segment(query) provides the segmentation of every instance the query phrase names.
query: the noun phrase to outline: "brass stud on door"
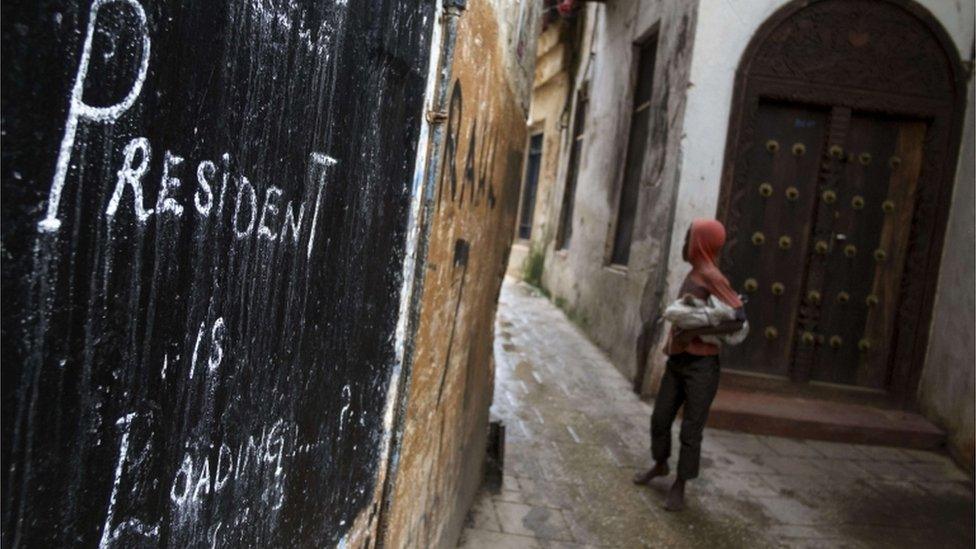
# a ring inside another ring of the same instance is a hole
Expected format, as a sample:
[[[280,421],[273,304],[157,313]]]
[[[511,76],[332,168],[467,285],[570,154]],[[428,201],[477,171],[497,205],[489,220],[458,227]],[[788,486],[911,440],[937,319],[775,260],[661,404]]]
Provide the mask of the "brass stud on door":
[[[792,242],[790,237],[785,235],[780,237],[778,242],[779,248],[783,250],[787,250],[791,248]]]
[[[895,204],[893,201],[889,200],[885,200],[882,204],[882,210],[886,213],[890,213],[894,211],[895,209]]]
[[[775,154],[779,149],[779,145],[778,141],[770,139],[766,141],[765,146],[768,152]]]
[[[808,331],[804,331],[801,337],[802,343],[809,346],[814,344],[816,339],[813,333]]]
[[[795,156],[803,156],[806,151],[805,145],[802,143],[794,143],[792,147],[792,154]]]
[[[815,244],[814,248],[815,248],[816,253],[823,255],[829,251],[829,245],[826,241],[822,240],[818,240]]]
[[[830,337],[829,342],[830,347],[836,349],[840,348],[843,343],[842,337],[835,335]]]
[[[751,236],[751,240],[754,245],[759,246],[765,243],[765,237],[763,233],[758,231]]]
[[[873,307],[879,304],[879,299],[876,295],[872,294],[869,294],[865,299],[865,303],[867,307]]]
[[[765,337],[770,340],[776,339],[779,336],[778,331],[774,326],[770,326],[765,328],[764,333]]]
[[[844,247],[844,255],[849,258],[853,258],[856,254],[857,253],[857,249],[855,245],[851,244],[850,244]]]
[[[838,303],[844,304],[850,301],[850,295],[846,292],[842,291],[837,294],[836,299]]]
[[[873,254],[876,261],[880,263],[880,262],[884,262],[887,256],[885,250],[881,249],[876,249]]]
[[[858,347],[859,351],[864,352],[870,350],[872,345],[870,340],[866,338],[862,338],[858,343]]]
[[[889,158],[889,166],[893,169],[897,168],[901,163],[901,158],[897,156],[893,156]]]
[[[758,288],[758,283],[756,279],[752,278],[747,278],[744,282],[743,286],[746,291],[750,293],[755,292]]]
[[[830,156],[836,159],[840,159],[844,158],[844,151],[842,147],[838,145],[834,145],[829,148],[829,152]]]
[[[771,184],[767,182],[764,182],[759,185],[758,189],[760,196],[764,197],[770,197],[773,193],[773,188]]]
[[[821,293],[815,290],[812,290],[807,293],[807,301],[813,304],[819,304],[821,301]]]
[[[865,166],[871,163],[872,157],[870,153],[864,152],[864,153],[859,154],[858,159],[861,164]]]
[[[836,200],[837,196],[835,192],[831,190],[827,190],[822,193],[822,197],[823,201],[827,204],[833,204]]]
[[[771,291],[774,295],[778,296],[782,295],[785,291],[785,287],[782,283],[776,282],[771,285]]]
[[[865,201],[863,197],[858,195],[853,197],[851,203],[852,208],[856,210],[860,210],[865,206]]]
[[[798,189],[794,186],[790,186],[785,190],[785,195],[788,201],[793,202],[798,199],[800,194]]]

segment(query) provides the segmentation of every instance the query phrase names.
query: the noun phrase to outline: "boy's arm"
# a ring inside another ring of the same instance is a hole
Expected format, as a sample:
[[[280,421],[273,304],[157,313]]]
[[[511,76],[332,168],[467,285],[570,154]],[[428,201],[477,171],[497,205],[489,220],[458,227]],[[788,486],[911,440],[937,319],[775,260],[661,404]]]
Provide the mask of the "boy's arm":
[[[715,326],[707,326],[699,328],[685,329],[678,329],[675,336],[679,343],[686,344],[692,341],[695,337],[713,335],[723,335],[735,333],[742,329],[746,319],[743,307],[736,308],[735,319],[722,322]]]
[[[663,314],[663,318],[671,323],[678,329],[694,329],[710,325],[708,312],[707,308],[700,305],[695,302],[695,298],[689,294],[685,294],[680,298],[669,305],[665,310]]]

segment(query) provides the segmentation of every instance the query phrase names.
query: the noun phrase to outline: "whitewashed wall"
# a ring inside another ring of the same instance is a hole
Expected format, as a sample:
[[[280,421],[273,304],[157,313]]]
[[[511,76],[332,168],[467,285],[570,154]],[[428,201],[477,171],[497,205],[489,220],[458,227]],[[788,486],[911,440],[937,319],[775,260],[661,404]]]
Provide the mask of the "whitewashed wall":
[[[976,372],[974,361],[976,354],[974,311],[976,307],[976,289],[974,285],[976,226],[974,172],[974,107],[971,103],[967,110],[955,184],[945,240],[925,365],[920,382],[918,395],[920,406],[924,413],[949,431],[950,447],[961,463],[968,463],[971,471],[974,453],[974,391]],[[973,97],[973,81],[969,80],[968,97]]]

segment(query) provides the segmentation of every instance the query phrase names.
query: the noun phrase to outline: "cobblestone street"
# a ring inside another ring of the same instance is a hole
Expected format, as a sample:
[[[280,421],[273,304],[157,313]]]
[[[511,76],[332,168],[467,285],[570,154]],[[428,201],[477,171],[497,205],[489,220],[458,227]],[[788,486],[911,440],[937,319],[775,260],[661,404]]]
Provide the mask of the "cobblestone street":
[[[639,400],[626,380],[558,309],[529,286],[507,279],[502,291],[496,323],[496,374],[493,415],[506,425],[504,485],[500,494],[481,493],[476,500],[460,542],[462,547],[777,547],[973,547],[973,495],[971,479],[944,455],[910,450],[785,439],[705,429],[701,478],[689,483],[688,510],[672,514],[663,510],[664,494],[673,477],[658,479],[651,488],[632,485],[632,474],[649,465],[648,426],[652,406]]]

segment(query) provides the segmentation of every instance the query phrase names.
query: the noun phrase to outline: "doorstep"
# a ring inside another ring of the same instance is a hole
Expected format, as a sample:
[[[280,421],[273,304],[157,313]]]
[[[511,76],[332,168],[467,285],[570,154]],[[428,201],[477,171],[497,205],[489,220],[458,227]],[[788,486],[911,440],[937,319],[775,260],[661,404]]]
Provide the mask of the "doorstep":
[[[838,442],[906,447],[921,449],[936,449],[944,446],[946,439],[945,433],[919,414],[901,410],[895,410],[842,402],[721,388],[716,397],[709,414],[708,426],[713,428],[775,436],[821,440]]]

